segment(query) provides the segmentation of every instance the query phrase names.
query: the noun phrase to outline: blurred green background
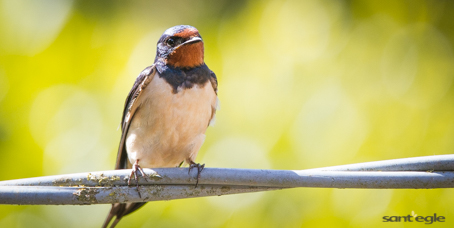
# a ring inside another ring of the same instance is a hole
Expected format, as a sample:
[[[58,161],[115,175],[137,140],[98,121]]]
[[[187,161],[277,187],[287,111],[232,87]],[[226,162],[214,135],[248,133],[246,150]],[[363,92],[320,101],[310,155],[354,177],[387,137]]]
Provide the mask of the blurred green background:
[[[454,153],[454,55],[454,1],[300,1],[296,0],[280,1],[103,1],[1,0],[0,5],[0,180],[113,169],[120,135],[119,124],[125,98],[139,72],[153,63],[156,43],[165,29],[178,24],[188,24],[197,27],[205,41],[205,62],[218,76],[221,105],[216,126],[208,129],[206,140],[196,161],[215,167],[279,169],[303,169],[389,159]],[[426,225],[411,223],[382,223],[382,216],[406,216],[412,211],[425,217],[434,213],[447,217],[445,224],[431,224],[436,227],[454,225],[454,190],[361,190],[300,188],[272,192],[148,203],[144,208],[124,218],[119,227],[302,227],[332,226],[369,227],[418,227]],[[83,206],[2,206],[0,210],[0,227],[100,227],[109,209],[109,205]]]

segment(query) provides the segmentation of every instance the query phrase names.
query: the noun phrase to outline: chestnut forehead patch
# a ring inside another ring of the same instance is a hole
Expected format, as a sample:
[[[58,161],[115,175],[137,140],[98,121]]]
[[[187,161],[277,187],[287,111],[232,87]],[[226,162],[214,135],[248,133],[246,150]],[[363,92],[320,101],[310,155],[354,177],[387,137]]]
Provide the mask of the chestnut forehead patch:
[[[198,30],[194,28],[185,28],[184,30],[178,33],[174,34],[174,36],[182,37],[183,38],[187,38],[196,36],[200,36]]]

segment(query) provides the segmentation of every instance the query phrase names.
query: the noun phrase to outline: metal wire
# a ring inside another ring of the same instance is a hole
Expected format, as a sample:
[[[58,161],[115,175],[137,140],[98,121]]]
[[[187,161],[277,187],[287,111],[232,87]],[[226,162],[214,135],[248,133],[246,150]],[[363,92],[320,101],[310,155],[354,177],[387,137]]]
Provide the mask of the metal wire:
[[[196,172],[188,173],[188,168],[174,168],[144,169],[147,179],[140,177],[138,183],[140,187],[135,187],[136,182],[132,180],[133,186],[127,186],[130,170],[115,170],[41,177],[4,181],[0,181],[0,204],[45,204],[49,205],[70,204],[74,205],[89,204],[108,204],[115,203],[156,201],[233,194],[300,187],[339,188],[385,189],[409,189],[454,188],[454,155],[438,155],[433,156],[410,158],[373,162],[297,171],[287,170],[228,169],[212,168],[207,168],[203,170],[199,185],[195,188]]]

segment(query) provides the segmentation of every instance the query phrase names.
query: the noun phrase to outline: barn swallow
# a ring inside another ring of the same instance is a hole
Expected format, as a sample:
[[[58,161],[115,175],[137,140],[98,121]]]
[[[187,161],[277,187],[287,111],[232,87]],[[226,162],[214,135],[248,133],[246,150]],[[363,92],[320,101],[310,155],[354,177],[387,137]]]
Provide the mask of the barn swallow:
[[[142,168],[178,167],[184,162],[190,165],[189,172],[193,167],[198,169],[197,183],[204,166],[194,162],[198,152],[204,141],[206,128],[213,123],[218,102],[217,93],[217,78],[204,62],[204,44],[201,36],[196,28],[186,25],[179,25],[166,30],[159,39],[154,64],[146,68],[140,73],[126,99],[121,124],[122,134],[117,157],[115,169],[132,169],[129,181],[135,176],[136,182],[139,172],[145,178]],[[136,210],[146,203],[117,203],[113,204],[110,212],[104,223],[103,227],[107,227],[115,215],[116,218],[110,227],[115,227],[122,217]]]

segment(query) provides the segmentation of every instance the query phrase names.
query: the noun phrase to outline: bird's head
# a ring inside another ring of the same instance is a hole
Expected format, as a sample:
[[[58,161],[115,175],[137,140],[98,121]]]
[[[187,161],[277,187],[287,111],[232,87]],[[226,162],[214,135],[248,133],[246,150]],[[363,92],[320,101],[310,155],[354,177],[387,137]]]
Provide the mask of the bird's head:
[[[155,61],[161,61],[168,65],[173,67],[184,68],[191,68],[199,66],[203,64],[204,60],[204,48],[203,41],[197,29],[191,26],[187,25],[179,25],[170,28],[166,30],[160,38],[157,45],[157,52]]]

